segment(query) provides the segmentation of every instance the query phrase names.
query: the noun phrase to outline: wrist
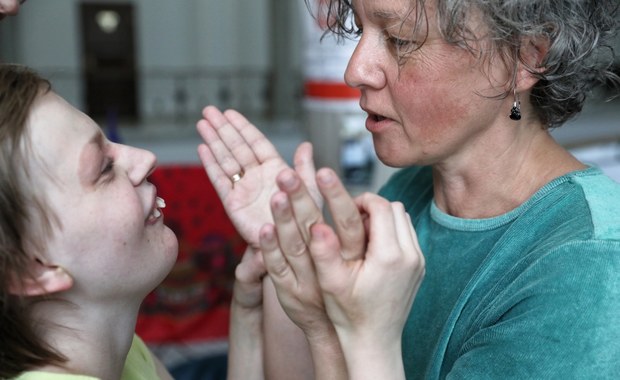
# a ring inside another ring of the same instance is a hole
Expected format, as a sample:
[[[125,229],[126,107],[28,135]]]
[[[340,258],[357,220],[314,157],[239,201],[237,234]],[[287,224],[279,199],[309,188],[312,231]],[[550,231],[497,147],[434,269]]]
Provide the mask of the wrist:
[[[332,325],[326,328],[315,330],[310,334],[306,333],[306,338],[309,345],[314,367],[315,379],[347,379],[351,378],[348,374],[346,361],[336,332]]]
[[[369,334],[345,334],[339,333],[338,335],[342,350],[345,359],[350,378],[359,379],[375,379],[379,378],[400,379],[405,379],[402,355],[402,342],[400,338],[392,339],[385,339],[385,336],[376,337]]]

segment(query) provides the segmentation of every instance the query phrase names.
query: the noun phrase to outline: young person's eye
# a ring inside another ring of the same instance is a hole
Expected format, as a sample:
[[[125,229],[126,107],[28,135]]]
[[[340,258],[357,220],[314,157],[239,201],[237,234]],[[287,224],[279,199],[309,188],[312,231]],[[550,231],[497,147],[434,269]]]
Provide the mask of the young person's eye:
[[[102,171],[102,175],[105,174],[107,174],[113,170],[114,166],[114,161],[112,160],[108,160],[106,163],[106,164]]]

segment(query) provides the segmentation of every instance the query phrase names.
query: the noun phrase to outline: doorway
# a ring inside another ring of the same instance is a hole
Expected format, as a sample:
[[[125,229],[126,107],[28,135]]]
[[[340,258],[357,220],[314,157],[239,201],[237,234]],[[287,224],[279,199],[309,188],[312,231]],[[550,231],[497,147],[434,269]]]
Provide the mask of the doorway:
[[[87,113],[93,118],[120,118],[133,120],[137,119],[136,73],[133,5],[124,3],[94,3],[89,1],[80,4],[83,68]]]

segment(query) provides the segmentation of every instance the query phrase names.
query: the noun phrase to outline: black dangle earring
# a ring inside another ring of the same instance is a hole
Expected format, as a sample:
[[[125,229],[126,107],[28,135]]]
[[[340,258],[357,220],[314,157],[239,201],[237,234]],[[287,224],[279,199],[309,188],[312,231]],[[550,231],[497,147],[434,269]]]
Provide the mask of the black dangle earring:
[[[521,115],[520,102],[518,98],[518,96],[516,92],[516,89],[513,89],[514,97],[514,102],[509,116],[511,120],[513,120],[517,121],[521,119]]]

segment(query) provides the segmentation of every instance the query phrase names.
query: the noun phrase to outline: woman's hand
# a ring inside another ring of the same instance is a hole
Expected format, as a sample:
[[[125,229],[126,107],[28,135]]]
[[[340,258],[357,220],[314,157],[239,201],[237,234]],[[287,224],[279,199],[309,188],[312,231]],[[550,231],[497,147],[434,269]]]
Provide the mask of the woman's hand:
[[[311,241],[310,232],[313,225],[323,223],[323,216],[315,214],[313,219],[308,217],[313,204],[312,196],[297,173],[291,169],[285,169],[277,176],[277,183],[280,190],[271,199],[271,211],[276,225],[268,224],[264,225],[260,233],[260,245],[268,271],[277,291],[278,297],[286,313],[306,334],[309,338],[317,334],[324,334],[333,329],[332,325],[327,317],[323,300],[308,247]],[[364,254],[366,243],[366,236],[362,219],[356,205],[334,173],[329,169],[322,169],[317,177],[320,191],[328,202],[338,234],[343,242],[340,253],[347,259],[359,258]]]
[[[269,205],[270,198],[277,190],[275,176],[288,166],[275,148],[263,134],[241,114],[233,110],[228,110],[223,113],[213,106],[208,106],[203,111],[204,118],[197,123],[197,129],[205,143],[198,146],[198,153],[209,178],[223,203],[229,217],[242,237],[255,248],[259,246],[258,239],[259,229],[264,224],[272,221]],[[295,169],[306,184],[315,204],[310,212],[316,214],[321,207],[321,200],[314,181],[315,171],[312,159],[312,146],[308,143],[303,143],[297,149],[294,159]],[[242,175],[238,181],[233,182],[234,175]]]
[[[310,250],[327,312],[336,329],[346,360],[350,377],[358,379],[391,378],[404,378],[401,347],[401,334],[415,296],[425,272],[425,262],[410,218],[401,203],[388,201],[376,195],[366,193],[357,198],[356,203],[366,222],[368,237],[367,249],[364,255],[351,259],[344,258],[341,253],[344,242],[332,228],[324,224],[314,225],[311,230]]]
[[[275,226],[266,225],[261,232],[261,245],[266,266],[277,290],[279,299],[287,313],[304,331],[310,343],[336,332],[347,362],[348,376],[352,378],[396,378],[404,376],[400,345],[403,326],[424,273],[424,261],[409,217],[400,203],[391,203],[376,195],[366,194],[353,201],[333,171],[322,168],[317,174],[317,184],[331,211],[334,229],[320,221],[310,225],[296,219],[298,205],[308,202],[309,196],[300,185],[301,179],[291,180],[295,173],[285,171],[278,178],[281,191],[272,197],[272,211],[274,215]],[[323,365],[313,353],[316,368],[322,369]],[[284,183],[294,183],[297,187],[287,188]],[[337,368],[333,359],[327,365]],[[347,374],[346,368],[339,373]],[[289,177],[285,182],[281,176]]]
[[[312,378],[347,379],[348,376],[344,359],[334,327],[327,315],[321,292],[308,249],[310,242],[310,230],[313,225],[324,222],[321,217],[310,219],[308,211],[311,207],[312,198],[298,174],[289,168],[278,174],[277,181],[280,191],[272,197],[271,204],[275,225],[267,224],[261,230],[260,245],[269,274],[275,288],[279,302],[289,318],[302,330],[308,343],[314,366],[312,373],[302,366],[296,372]],[[365,233],[362,219],[355,204],[333,172],[323,168],[318,177],[320,190],[326,198],[338,231],[347,241],[342,247],[343,257],[354,258],[363,254],[365,250]],[[293,331],[288,330],[288,335],[293,335]],[[277,333],[282,327],[273,332]]]

